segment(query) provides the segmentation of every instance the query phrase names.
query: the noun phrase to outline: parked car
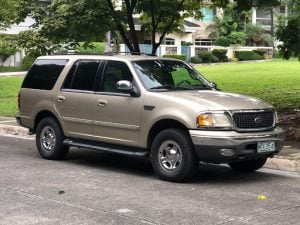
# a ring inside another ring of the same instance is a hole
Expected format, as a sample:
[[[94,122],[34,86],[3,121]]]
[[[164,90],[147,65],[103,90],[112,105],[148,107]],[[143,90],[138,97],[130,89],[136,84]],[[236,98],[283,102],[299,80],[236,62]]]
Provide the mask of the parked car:
[[[65,158],[70,146],[139,157],[150,157],[154,171],[162,179],[170,181],[182,181],[192,177],[197,170],[199,162],[218,163],[228,163],[231,168],[238,171],[254,171],[262,167],[268,158],[279,152],[282,148],[284,137],[283,130],[276,125],[277,115],[274,107],[270,104],[254,98],[242,95],[223,92],[217,89],[215,84],[208,81],[191,66],[180,60],[143,56],[123,56],[119,55],[107,56],[62,55],[39,57],[32,66],[25,78],[18,96],[19,106],[19,112],[16,118],[20,125],[27,127],[32,134],[36,134],[36,144],[41,157],[51,160]]]

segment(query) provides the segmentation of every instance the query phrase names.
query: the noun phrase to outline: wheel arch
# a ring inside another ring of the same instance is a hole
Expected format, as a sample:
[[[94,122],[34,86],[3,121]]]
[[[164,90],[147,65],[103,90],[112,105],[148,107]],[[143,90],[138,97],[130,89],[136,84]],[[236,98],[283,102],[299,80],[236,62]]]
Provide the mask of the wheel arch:
[[[33,133],[35,133],[38,125],[42,119],[47,118],[45,117],[50,117],[54,119],[58,123],[61,128],[62,128],[61,124],[56,115],[50,111],[46,110],[43,110],[39,112],[35,117],[34,124]]]
[[[178,121],[173,119],[163,119],[158,121],[154,124],[153,124],[148,134],[147,141],[147,148],[150,149],[153,141],[157,134],[166,129],[180,129],[185,131],[188,132],[188,128],[185,125]]]

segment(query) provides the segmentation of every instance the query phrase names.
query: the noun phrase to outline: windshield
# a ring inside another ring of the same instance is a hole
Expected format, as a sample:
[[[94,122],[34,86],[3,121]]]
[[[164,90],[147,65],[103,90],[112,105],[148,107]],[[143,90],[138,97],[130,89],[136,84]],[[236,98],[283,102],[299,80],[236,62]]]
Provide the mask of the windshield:
[[[134,61],[133,65],[144,85],[147,89],[152,91],[175,90],[181,90],[208,89],[212,89],[208,82],[194,69],[186,64],[180,61],[168,60],[145,60],[143,61]]]

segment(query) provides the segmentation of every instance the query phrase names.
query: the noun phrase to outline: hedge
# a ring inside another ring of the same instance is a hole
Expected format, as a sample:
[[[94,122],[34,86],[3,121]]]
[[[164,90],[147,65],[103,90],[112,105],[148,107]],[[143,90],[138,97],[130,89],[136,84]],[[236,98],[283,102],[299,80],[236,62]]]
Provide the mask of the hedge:
[[[235,53],[235,57],[240,61],[255,60],[262,60],[263,58],[263,57],[256,53],[252,51],[236,51]]]
[[[213,55],[211,51],[201,50],[203,51],[198,51],[197,54],[198,57],[201,58],[203,63],[210,63],[217,62],[220,60],[215,56]]]
[[[190,61],[191,59],[191,63],[198,64],[202,63],[203,62],[202,58],[201,58],[197,56],[192,56],[194,57],[191,57]]]
[[[212,54],[218,58],[220,62],[228,62],[228,57],[226,56],[227,52],[227,50],[219,49],[214,49],[212,52]]]
[[[171,58],[175,59],[184,60],[182,61],[186,60],[186,55],[163,55],[163,58]]]

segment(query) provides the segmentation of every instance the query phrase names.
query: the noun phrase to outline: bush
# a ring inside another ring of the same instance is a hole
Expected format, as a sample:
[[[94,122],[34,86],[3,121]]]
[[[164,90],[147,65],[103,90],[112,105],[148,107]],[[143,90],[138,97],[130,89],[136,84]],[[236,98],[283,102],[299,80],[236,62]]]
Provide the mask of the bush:
[[[22,69],[22,70],[26,71],[30,69],[31,66],[34,62],[37,57],[33,55],[29,54],[27,55],[23,58]]]
[[[253,50],[253,52],[263,57],[265,56],[266,52],[267,51],[261,50]]]
[[[215,44],[217,46],[221,46],[226,47],[230,46],[230,40],[228,38],[224,37],[218,37],[220,38],[216,39]]]
[[[191,57],[190,61],[191,59],[191,63],[198,64],[202,63],[202,58],[199,58],[198,56],[195,56]]]
[[[252,51],[236,51],[235,53],[235,57],[238,58],[239,61],[256,60],[262,60],[263,58],[263,57],[256,53]]]
[[[83,42],[80,42],[78,47],[75,49],[76,53],[80,53],[93,54],[103,54],[105,50],[105,44],[101,42],[93,42],[87,45]]]
[[[212,63],[217,62],[220,60],[215,56],[213,55],[211,51],[208,51],[205,50],[197,52],[197,56],[202,59],[202,62],[205,63]]]
[[[184,60],[182,61],[186,60],[186,55],[163,55],[163,58],[171,58],[175,59]]]
[[[228,62],[228,57],[226,56],[227,52],[227,50],[219,49],[214,49],[212,52],[212,54],[218,58],[220,62]]]

